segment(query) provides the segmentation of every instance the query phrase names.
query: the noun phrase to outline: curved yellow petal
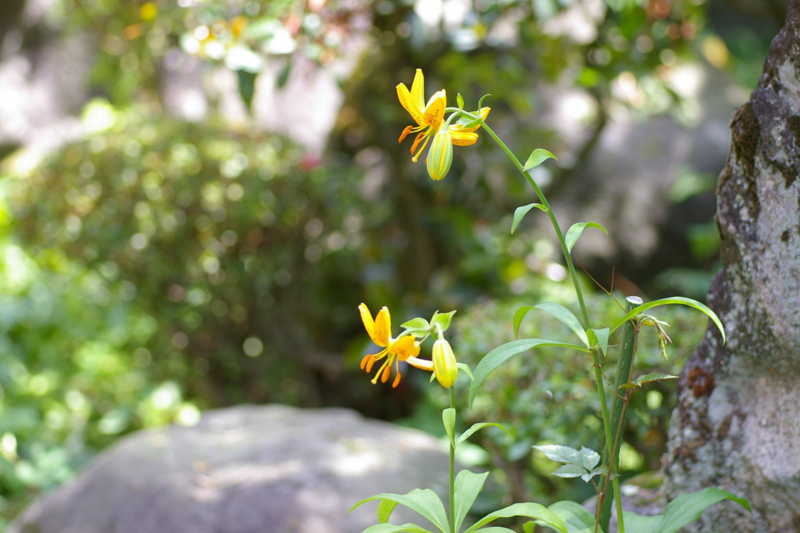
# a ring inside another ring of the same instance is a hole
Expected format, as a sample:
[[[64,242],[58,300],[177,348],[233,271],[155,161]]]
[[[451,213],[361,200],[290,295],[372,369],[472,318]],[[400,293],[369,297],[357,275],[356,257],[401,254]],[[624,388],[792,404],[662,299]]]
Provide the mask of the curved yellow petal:
[[[445,90],[441,90],[433,94],[425,108],[423,116],[424,123],[431,127],[436,131],[438,131],[444,116],[446,105],[446,94]]]
[[[424,94],[424,77],[421,69],[416,69],[415,77],[411,89],[411,97],[413,102],[417,105],[419,109],[424,109],[425,105]]]
[[[373,341],[379,346],[384,347],[388,347],[390,343],[391,322],[390,315],[388,308],[384,306],[379,312],[375,318],[374,334],[372,337]]]
[[[416,342],[413,336],[408,335],[398,339],[392,343],[389,349],[391,353],[396,354],[401,361],[405,361],[410,357],[417,356],[420,352],[420,347],[418,342]]]
[[[420,359],[414,356],[406,358],[405,362],[417,368],[428,371],[432,372],[434,369],[433,362],[430,360]]]
[[[467,146],[472,145],[476,143],[478,138],[478,134],[469,132],[450,131],[452,140],[452,144],[458,146]]]
[[[379,313],[377,318],[380,324],[376,324],[376,321],[372,317],[370,312],[365,303],[361,303],[358,308],[365,328],[368,334],[375,344],[382,347],[388,347],[388,333],[390,325],[383,324],[383,320],[388,318],[388,310],[384,307]],[[385,310],[386,317],[382,318],[382,314]],[[384,331],[386,332],[384,337]]]
[[[408,112],[416,123],[421,126],[426,124],[424,120],[422,107],[418,103],[414,101],[407,87],[402,83],[397,85],[397,92],[400,103]]]

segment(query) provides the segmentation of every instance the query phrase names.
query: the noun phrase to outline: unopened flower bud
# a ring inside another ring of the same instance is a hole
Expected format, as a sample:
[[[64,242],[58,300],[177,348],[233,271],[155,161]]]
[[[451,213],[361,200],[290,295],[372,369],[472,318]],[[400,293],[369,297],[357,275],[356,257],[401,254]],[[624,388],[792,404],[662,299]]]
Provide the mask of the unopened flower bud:
[[[447,174],[451,166],[453,158],[453,146],[451,133],[444,127],[434,135],[427,157],[427,169],[431,178],[435,180],[442,180]]]
[[[432,357],[434,369],[434,373],[437,380],[443,387],[448,388],[452,387],[456,381],[458,372],[457,361],[448,340],[442,339],[435,341],[432,352]]]

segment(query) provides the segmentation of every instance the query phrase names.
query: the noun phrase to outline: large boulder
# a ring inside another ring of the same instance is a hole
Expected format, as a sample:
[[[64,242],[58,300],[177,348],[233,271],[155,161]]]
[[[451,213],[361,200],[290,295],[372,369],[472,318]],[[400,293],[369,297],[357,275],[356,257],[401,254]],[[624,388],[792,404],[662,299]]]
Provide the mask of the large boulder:
[[[197,426],[140,432],[127,437],[97,457],[77,479],[35,502],[12,525],[8,533],[266,533],[357,533],[375,522],[375,503],[369,503],[347,515],[347,511],[356,501],[380,492],[407,492],[416,487],[429,488],[446,495],[448,458],[435,438],[423,433],[364,418],[355,412],[342,409],[307,410],[274,405],[270,406],[244,406],[208,412]],[[398,507],[391,522],[402,523],[412,520],[426,527],[427,523]]]

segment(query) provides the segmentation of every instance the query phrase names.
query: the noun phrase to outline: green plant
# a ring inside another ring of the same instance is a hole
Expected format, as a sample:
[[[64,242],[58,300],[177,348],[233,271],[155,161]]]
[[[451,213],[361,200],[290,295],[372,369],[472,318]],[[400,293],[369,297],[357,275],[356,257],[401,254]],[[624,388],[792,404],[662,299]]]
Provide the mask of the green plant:
[[[486,123],[488,109],[481,107],[485,96],[478,102],[478,111],[466,112],[461,94],[457,96],[458,108],[447,108],[445,90],[438,91],[426,103],[422,72],[418,70],[410,92],[403,83],[397,86],[400,102],[418,125],[404,130],[400,140],[413,131],[418,133],[412,148],[415,162],[433,138],[428,156],[428,173],[433,180],[442,180],[452,165],[452,144],[471,145],[477,140],[476,130],[482,127],[504,151],[536,193],[539,202],[517,208],[511,228],[512,234],[526,214],[535,207],[547,215],[555,231],[580,308],[580,319],[566,306],[550,302],[524,306],[516,311],[513,319],[515,335],[528,313],[535,310],[547,313],[566,326],[574,336],[573,342],[536,338],[513,340],[490,351],[468,375],[471,381],[469,400],[471,404],[483,383],[495,369],[513,357],[531,350],[554,347],[581,353],[590,358],[601,415],[604,446],[602,454],[584,446],[579,449],[557,444],[536,446],[547,458],[561,464],[553,475],[566,478],[578,477],[595,488],[597,498],[594,516],[581,506],[572,502],[557,502],[548,508],[536,503],[514,504],[481,518],[464,532],[498,533],[509,529],[484,526],[499,518],[522,517],[532,520],[524,526],[530,532],[536,523],[564,533],[609,531],[612,498],[616,507],[619,533],[625,533],[625,521],[632,532],[673,533],[698,518],[707,507],[724,500],[730,500],[750,509],[747,501],[720,489],[710,488],[693,495],[682,495],[669,504],[663,516],[643,517],[631,512],[623,513],[619,477],[619,459],[626,413],[633,394],[648,384],[677,378],[661,371],[634,376],[635,359],[640,331],[645,327],[654,327],[660,351],[665,355],[669,339],[665,330],[666,323],[649,314],[650,309],[671,305],[682,305],[701,311],[712,321],[725,342],[724,327],[715,313],[701,302],[678,296],[645,303],[638,297],[628,297],[626,307],[620,306],[622,314],[607,325],[593,327],[571,253],[586,228],[606,229],[594,222],[576,222],[564,233],[545,195],[528,171],[556,156],[544,149],[534,149],[524,165]],[[455,436],[456,414],[454,380],[443,381],[436,366],[441,360],[434,345],[433,360],[427,365],[414,362],[414,366],[434,372],[440,383],[450,391],[450,407],[442,412],[443,423],[450,442],[449,517],[443,504],[433,491],[416,489],[406,495],[380,494],[357,503],[354,507],[377,499],[379,524],[366,529],[364,533],[427,533],[426,529],[414,524],[395,525],[387,523],[395,507],[401,504],[417,512],[443,533],[460,533],[465,516],[483,487],[487,474],[476,474],[465,470],[455,475],[454,459],[456,447],[475,432],[494,423],[478,423],[459,437]],[[369,372],[372,362],[385,356],[386,352],[398,354],[398,363],[412,355],[416,362],[420,346],[431,334],[442,342],[446,327],[417,318],[404,324],[405,331],[396,340],[392,339],[388,311],[384,309],[385,319],[374,322],[362,312],[365,327],[375,343],[387,348],[379,354],[365,358]],[[617,337],[619,350],[613,380],[605,373],[609,363],[609,339]],[[391,348],[409,337],[415,339],[413,354]],[[374,335],[375,323],[380,324],[381,335]],[[387,382],[390,373],[384,371],[381,380]]]

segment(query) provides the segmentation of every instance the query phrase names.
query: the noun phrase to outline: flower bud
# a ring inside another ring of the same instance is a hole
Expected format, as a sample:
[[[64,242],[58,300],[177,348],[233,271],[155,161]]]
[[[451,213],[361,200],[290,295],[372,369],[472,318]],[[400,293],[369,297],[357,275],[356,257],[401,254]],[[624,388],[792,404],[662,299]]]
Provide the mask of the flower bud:
[[[444,127],[434,135],[427,157],[427,169],[431,178],[435,180],[442,180],[447,174],[451,166],[453,157],[453,146],[451,133]]]
[[[448,388],[452,387],[456,380],[458,372],[457,361],[448,340],[443,339],[435,341],[432,352],[432,357],[435,376],[437,380],[443,387]]]

